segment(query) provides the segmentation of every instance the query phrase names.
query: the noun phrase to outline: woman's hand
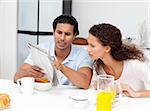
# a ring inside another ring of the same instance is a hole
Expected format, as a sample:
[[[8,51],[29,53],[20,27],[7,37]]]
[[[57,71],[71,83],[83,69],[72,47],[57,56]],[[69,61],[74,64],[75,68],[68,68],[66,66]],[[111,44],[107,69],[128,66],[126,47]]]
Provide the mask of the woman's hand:
[[[126,84],[121,84],[122,91],[126,96],[136,98],[136,97],[140,97],[139,93],[137,92],[128,85]]]

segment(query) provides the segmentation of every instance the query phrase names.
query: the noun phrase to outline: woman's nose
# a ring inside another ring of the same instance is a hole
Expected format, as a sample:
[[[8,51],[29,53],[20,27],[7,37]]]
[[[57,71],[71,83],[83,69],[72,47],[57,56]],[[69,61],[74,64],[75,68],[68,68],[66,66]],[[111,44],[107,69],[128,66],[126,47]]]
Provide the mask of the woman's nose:
[[[87,44],[86,49],[89,53],[90,51],[90,46],[88,45]]]

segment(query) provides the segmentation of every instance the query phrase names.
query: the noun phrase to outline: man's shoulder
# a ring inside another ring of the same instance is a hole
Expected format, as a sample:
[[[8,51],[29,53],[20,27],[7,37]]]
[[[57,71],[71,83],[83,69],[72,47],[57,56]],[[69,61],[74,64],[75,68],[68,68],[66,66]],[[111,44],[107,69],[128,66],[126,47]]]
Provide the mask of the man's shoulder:
[[[86,46],[74,45],[73,44],[73,49],[76,54],[87,55],[88,53],[86,49]]]
[[[83,66],[87,66],[91,68],[92,68],[93,61],[92,60],[89,55],[87,49],[86,51],[86,46],[82,46],[74,45],[73,48],[74,46],[73,51],[74,49],[72,56],[73,60],[75,60],[75,61],[78,65],[82,67]]]
[[[76,57],[84,59],[85,58],[90,58],[87,50],[86,51],[86,46],[83,46],[73,45],[73,51],[74,49],[73,53],[74,51],[74,56],[76,56]]]

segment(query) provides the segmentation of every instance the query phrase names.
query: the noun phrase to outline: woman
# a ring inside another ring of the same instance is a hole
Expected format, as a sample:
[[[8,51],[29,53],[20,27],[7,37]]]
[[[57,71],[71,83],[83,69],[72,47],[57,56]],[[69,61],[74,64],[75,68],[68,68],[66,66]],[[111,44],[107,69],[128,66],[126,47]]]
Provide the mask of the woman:
[[[103,23],[101,24],[95,25],[91,27],[89,31],[88,42],[89,45],[87,49],[88,49],[89,54],[91,57],[95,62],[95,69],[97,73],[98,74],[105,73],[114,76],[115,80],[121,83],[122,83],[122,90],[127,96],[134,97],[150,97],[150,73],[148,76],[149,71],[148,67],[143,63],[144,59],[143,53],[138,49],[134,46],[130,46],[122,43],[122,36],[120,30],[116,27],[110,24],[107,24]]]

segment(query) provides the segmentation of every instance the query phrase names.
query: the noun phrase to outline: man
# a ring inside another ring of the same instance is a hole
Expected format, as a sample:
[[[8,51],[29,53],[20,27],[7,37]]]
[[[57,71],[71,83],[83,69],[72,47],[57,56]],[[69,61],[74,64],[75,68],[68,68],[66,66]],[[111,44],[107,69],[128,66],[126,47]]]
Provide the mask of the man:
[[[78,28],[78,23],[74,17],[73,16],[65,15],[60,15],[53,21],[54,39],[54,41],[49,41],[47,44],[39,45],[40,47],[49,51],[50,56],[54,56],[55,58],[54,66],[61,72],[61,77],[59,81],[61,81],[61,85],[62,84],[68,85],[71,84],[75,85],[80,88],[84,88],[86,89],[89,87],[92,76],[92,61],[89,56],[86,50],[83,48],[73,45],[72,46],[72,42],[79,33]],[[23,65],[20,67],[19,71],[15,74],[14,81],[16,82],[18,78],[29,76],[36,78],[40,78],[44,76],[45,75],[42,71],[42,69],[34,65],[33,64],[32,58],[29,56],[25,61]]]

